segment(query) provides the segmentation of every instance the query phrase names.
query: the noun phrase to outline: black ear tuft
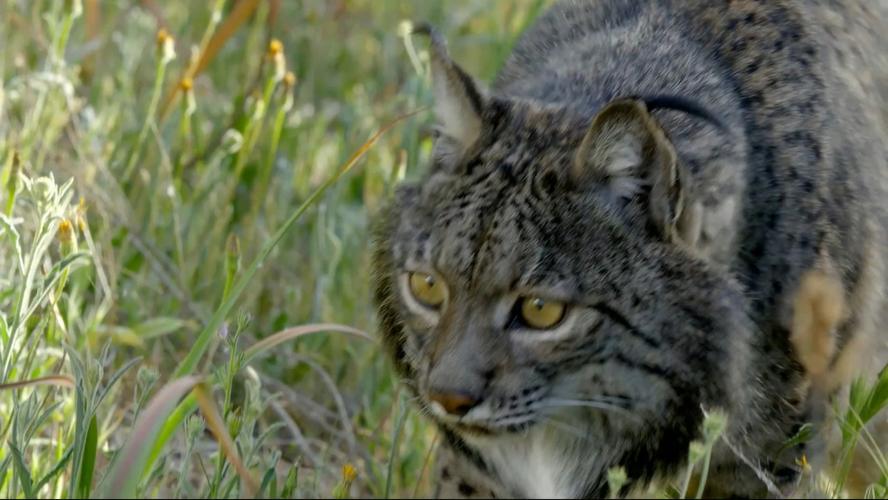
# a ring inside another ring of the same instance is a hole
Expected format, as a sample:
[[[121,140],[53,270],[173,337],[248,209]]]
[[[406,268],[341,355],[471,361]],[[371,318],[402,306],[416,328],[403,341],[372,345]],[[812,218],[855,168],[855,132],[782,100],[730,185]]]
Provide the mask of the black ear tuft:
[[[434,108],[438,125],[439,136],[436,141],[435,156],[439,164],[456,163],[464,152],[480,137],[482,130],[482,117],[487,99],[481,87],[460,67],[450,58],[445,40],[437,30],[428,23],[418,23],[412,33],[428,35],[430,39],[430,57],[431,77],[435,103]]]

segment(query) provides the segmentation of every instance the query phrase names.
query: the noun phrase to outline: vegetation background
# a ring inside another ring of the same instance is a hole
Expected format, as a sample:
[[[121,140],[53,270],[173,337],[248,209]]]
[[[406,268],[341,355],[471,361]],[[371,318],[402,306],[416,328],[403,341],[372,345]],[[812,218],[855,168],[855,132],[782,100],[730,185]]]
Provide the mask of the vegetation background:
[[[251,494],[272,497],[413,496],[429,492],[429,461],[437,436],[411,408],[374,340],[375,323],[369,288],[368,231],[369,219],[397,182],[421,169],[430,150],[426,41],[409,38],[409,20],[429,20],[448,36],[453,54],[471,73],[489,81],[503,62],[515,38],[549,1],[210,0],[205,2],[145,0],[0,0],[0,443],[0,496],[7,498],[131,496],[212,498]],[[888,397],[888,380],[881,385],[860,385],[854,422],[871,418]],[[856,442],[861,426],[851,423],[847,446]],[[877,448],[873,457],[884,472],[886,462]]]
[[[491,78],[524,26],[544,2],[321,0],[221,0],[177,2],[154,0],[5,0],[0,7],[0,384],[0,496],[7,498],[108,495],[218,497],[239,494],[242,486],[235,467],[221,453],[202,411],[186,412],[194,395],[169,419],[170,408],[137,425],[153,397],[174,406],[190,388],[164,393],[174,379],[201,374],[240,459],[267,496],[328,496],[349,479],[351,496],[408,496],[428,488],[427,459],[434,436],[408,405],[373,338],[375,323],[369,288],[368,223],[395,183],[420,169],[430,149],[426,41],[406,42],[404,20],[430,20],[450,37],[452,52],[479,76]],[[321,327],[318,333],[263,348],[248,363],[243,355],[260,340],[296,327],[327,323],[346,325],[369,333],[371,340]],[[368,139],[398,117],[420,111],[389,128],[345,175],[330,183]],[[146,456],[119,457],[128,441],[136,452],[165,437],[169,440]],[[271,249],[277,233],[302,205],[303,209]]]

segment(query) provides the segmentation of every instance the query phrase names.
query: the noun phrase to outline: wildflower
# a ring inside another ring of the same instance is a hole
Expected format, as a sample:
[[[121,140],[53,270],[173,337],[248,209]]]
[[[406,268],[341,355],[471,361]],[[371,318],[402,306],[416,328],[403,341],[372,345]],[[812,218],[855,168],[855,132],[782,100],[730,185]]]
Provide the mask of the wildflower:
[[[795,459],[796,463],[801,469],[803,473],[808,473],[812,470],[807,458],[806,454],[803,454],[799,457]]]
[[[157,33],[156,37],[158,48],[162,48],[162,47],[171,37],[171,36],[166,29],[161,28]]]
[[[69,255],[74,251],[76,251],[77,244],[72,223],[69,219],[64,218],[59,224],[57,233],[60,245],[60,249],[63,256]]]
[[[179,88],[184,95],[183,106],[184,113],[189,116],[193,114],[196,109],[196,102],[193,89],[193,81],[191,77],[185,76],[179,83]]]
[[[355,468],[352,464],[348,463],[342,467],[342,475],[344,480],[349,482],[353,482],[357,476],[357,472]]]
[[[83,10],[82,0],[71,0],[68,2],[71,12],[72,18],[78,18],[82,14]]]
[[[166,64],[175,59],[175,54],[174,39],[165,29],[161,28],[158,32],[156,38],[158,50],[163,64]]]
[[[284,86],[283,90],[285,98],[281,108],[284,113],[289,112],[293,105],[293,95],[292,90],[295,86],[298,80],[296,76],[292,71],[288,71],[285,75],[283,79]]]
[[[268,53],[269,57],[274,57],[279,54],[283,52],[283,45],[281,41],[277,39],[272,39],[269,44],[268,49]]]
[[[342,480],[334,489],[332,495],[333,498],[341,499],[348,498],[351,484],[353,483],[357,476],[357,472],[355,468],[352,464],[347,463],[342,468]]]
[[[268,57],[273,61],[274,69],[274,81],[280,81],[285,77],[286,69],[286,64],[284,56],[284,48],[282,43],[277,39],[272,39],[268,46],[267,53]]]

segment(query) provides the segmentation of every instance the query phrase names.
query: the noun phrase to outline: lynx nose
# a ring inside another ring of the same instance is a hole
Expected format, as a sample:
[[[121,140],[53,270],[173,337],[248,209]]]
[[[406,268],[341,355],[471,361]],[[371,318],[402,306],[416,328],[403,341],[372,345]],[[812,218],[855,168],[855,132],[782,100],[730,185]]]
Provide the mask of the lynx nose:
[[[429,398],[440,405],[447,413],[454,416],[461,417],[468,413],[471,409],[479,403],[478,398],[463,392],[430,390]]]

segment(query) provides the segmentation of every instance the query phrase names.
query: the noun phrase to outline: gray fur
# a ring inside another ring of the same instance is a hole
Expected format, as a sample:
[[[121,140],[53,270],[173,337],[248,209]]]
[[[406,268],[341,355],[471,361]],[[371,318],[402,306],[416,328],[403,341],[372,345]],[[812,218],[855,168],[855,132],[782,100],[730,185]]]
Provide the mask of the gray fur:
[[[724,408],[729,416],[728,443],[716,450],[710,480],[710,494],[754,495],[765,491],[761,473],[789,493],[799,477],[795,459],[804,453],[814,462],[818,446],[799,447],[777,456],[776,451],[805,421],[826,428],[827,404],[789,342],[793,297],[804,273],[818,269],[839,280],[850,310],[834,333],[837,347],[832,366],[849,362],[864,374],[886,363],[884,334],[888,213],[888,9],[885,2],[809,0],[673,1],[602,0],[558,3],[523,35],[489,92],[480,90],[447,56],[440,39],[433,47],[436,108],[449,106],[432,164],[421,182],[403,185],[377,223],[375,270],[381,330],[398,372],[445,434],[440,484],[441,494],[516,496],[534,495],[595,496],[604,494],[607,468],[623,464],[636,486],[681,469],[690,440],[698,438],[703,408]],[[565,324],[551,333],[532,332],[508,322],[512,305],[521,294],[542,294],[571,304]],[[595,119],[622,97],[662,95],[689,96],[716,115],[725,129],[690,113],[639,108],[597,129]],[[440,312],[423,313],[410,304],[403,286],[405,271],[433,272],[446,282],[450,295]],[[477,395],[482,401],[461,420],[436,412],[426,397],[430,388]],[[624,148],[608,149],[621,135],[612,128],[631,130]],[[458,135],[460,118],[478,133]],[[830,395],[842,390],[844,382],[828,386]]]

